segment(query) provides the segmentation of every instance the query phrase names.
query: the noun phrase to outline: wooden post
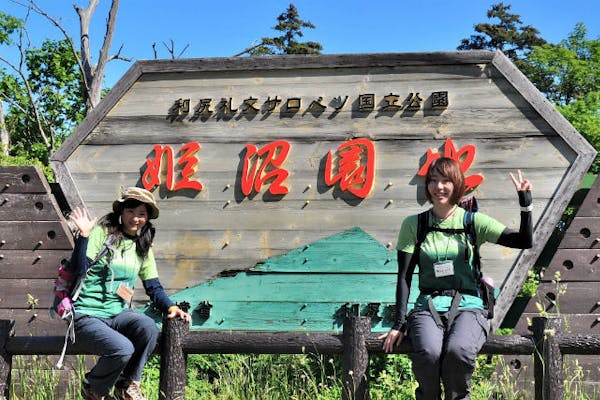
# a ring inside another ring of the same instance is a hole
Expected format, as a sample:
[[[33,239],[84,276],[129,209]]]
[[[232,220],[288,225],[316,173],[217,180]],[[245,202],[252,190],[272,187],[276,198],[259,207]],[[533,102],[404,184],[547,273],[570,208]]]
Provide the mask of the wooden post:
[[[369,382],[368,375],[369,355],[366,344],[366,340],[370,331],[370,317],[353,316],[345,318],[343,328],[343,358],[342,362],[343,370],[343,383],[342,400],[365,400],[369,399]]]
[[[179,318],[169,319],[165,317],[163,320],[163,325],[160,349],[161,349],[160,374],[159,387],[159,400],[185,400],[186,375],[186,360],[182,345],[183,340],[189,331],[189,326],[187,322]]]
[[[562,400],[564,397],[564,388],[563,357],[559,347],[559,341],[557,336],[561,333],[562,323],[562,319],[558,317],[547,318],[543,317],[533,318],[532,325],[535,340],[534,363],[535,391],[535,400]]]
[[[0,320],[0,399],[4,400],[9,398],[10,381],[11,377],[12,356],[6,349],[7,341],[13,330],[15,322],[14,320]]]

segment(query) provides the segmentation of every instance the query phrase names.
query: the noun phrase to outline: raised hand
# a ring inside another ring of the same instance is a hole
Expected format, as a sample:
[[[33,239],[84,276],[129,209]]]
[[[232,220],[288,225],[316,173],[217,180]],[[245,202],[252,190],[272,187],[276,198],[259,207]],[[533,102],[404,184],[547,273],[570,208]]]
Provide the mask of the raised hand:
[[[532,190],[532,186],[531,182],[526,179],[524,179],[521,170],[518,170],[517,174],[517,178],[512,172],[510,173],[509,173],[515,187],[517,191],[530,191]]]
[[[75,225],[78,229],[82,237],[88,237],[91,231],[96,224],[98,218],[90,218],[90,217],[86,210],[78,207],[76,207],[70,214],[69,218]]]

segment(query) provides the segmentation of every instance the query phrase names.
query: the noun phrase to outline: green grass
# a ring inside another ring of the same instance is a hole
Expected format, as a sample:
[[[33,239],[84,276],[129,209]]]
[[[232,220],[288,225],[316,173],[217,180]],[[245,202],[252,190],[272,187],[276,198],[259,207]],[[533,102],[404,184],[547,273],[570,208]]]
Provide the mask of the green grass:
[[[316,355],[188,355],[186,400],[337,400],[341,398],[341,358]],[[528,400],[533,398],[533,382],[521,382],[501,356],[479,356],[472,382],[471,400],[501,399],[506,400]],[[370,392],[372,400],[413,400],[416,386],[410,366],[410,361],[406,355],[371,355],[370,360]],[[52,369],[52,364],[47,357],[15,358],[10,400],[49,400],[58,399],[54,393],[59,380],[58,371]],[[585,393],[583,389],[584,373],[577,364],[565,371],[565,400],[600,400],[600,393]],[[155,355],[149,362],[145,370],[142,385],[143,391],[150,400],[158,399],[159,371],[159,359]],[[65,390],[66,394],[59,400],[79,400],[80,383],[85,371],[85,356],[78,356],[76,365],[71,368],[71,378]]]

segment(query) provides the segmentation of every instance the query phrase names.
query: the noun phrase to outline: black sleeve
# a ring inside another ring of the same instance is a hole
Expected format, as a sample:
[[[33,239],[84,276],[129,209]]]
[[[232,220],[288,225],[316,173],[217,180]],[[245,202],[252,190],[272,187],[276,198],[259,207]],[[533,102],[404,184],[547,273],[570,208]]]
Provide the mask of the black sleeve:
[[[533,238],[532,215],[530,207],[532,202],[531,193],[530,191],[518,191],[519,201],[521,207],[520,218],[521,218],[519,231],[507,228],[505,229],[498,240],[497,244],[504,246],[513,248],[526,249],[531,248],[533,243]]]
[[[169,307],[175,304],[170,300],[158,278],[155,278],[142,281],[144,288],[146,293],[154,304],[161,312],[166,313]]]
[[[399,330],[404,332],[406,329],[406,317],[411,281],[412,283],[412,277],[414,270],[414,265],[411,264],[412,254],[401,251],[397,251],[398,268],[396,294],[396,318],[392,329]]]
[[[88,241],[88,237],[79,236],[76,240],[74,249],[71,256],[70,265],[72,266],[72,270],[78,274],[81,274],[88,270],[92,260],[88,259],[86,255],[87,251]]]

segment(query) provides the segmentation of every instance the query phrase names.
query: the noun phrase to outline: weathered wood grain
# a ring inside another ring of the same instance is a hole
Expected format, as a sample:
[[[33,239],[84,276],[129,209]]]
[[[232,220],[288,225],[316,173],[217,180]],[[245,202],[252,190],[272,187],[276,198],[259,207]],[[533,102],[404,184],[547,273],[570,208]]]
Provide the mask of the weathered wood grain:
[[[560,316],[564,322],[564,334],[575,333],[600,333],[600,309],[590,313],[565,313],[561,313]],[[540,314],[535,312],[524,312],[521,316],[513,331],[514,334],[524,335],[532,332],[528,327],[534,317],[540,317]],[[532,298],[530,303],[535,307],[536,298]]]
[[[597,216],[591,216],[582,218],[576,216],[569,226],[563,237],[559,246],[562,249],[586,249],[590,250],[597,249],[600,251],[600,214]]]
[[[39,194],[22,193],[16,194],[0,194],[0,221],[56,221],[60,219],[58,213],[60,210],[53,196],[49,195],[49,193]]]
[[[535,302],[529,302],[525,312],[534,313],[539,311],[534,303],[540,303],[545,311],[550,313],[569,314],[583,314],[587,313],[594,314],[600,314],[600,286],[597,282],[592,283],[584,282],[565,282],[561,281],[556,283],[548,282],[542,282],[539,286],[535,298]]]
[[[0,200],[2,195],[13,193],[50,193],[50,187],[45,178],[40,168],[32,166],[3,166],[0,169]]]
[[[552,258],[549,266],[545,269],[543,279],[547,281],[554,279],[555,275],[560,272],[560,279],[567,282],[578,281],[590,282],[590,285],[596,284],[600,284],[600,249],[567,249],[559,248]],[[600,289],[599,287],[598,296],[600,301]]]
[[[12,250],[4,252],[0,246],[0,255],[4,256],[0,260],[0,279],[5,279],[12,278],[16,279],[25,278],[31,279],[48,278],[55,278],[57,275],[57,271],[59,263],[63,258],[69,259],[71,255],[72,249],[63,249],[37,250],[33,251],[29,250]]]
[[[73,249],[73,239],[66,221],[4,221],[0,226],[0,235],[1,241],[0,251],[5,252],[8,250],[31,250],[29,251],[56,249]]]
[[[54,335],[64,337],[66,330],[66,322],[62,320],[50,318],[47,308],[41,308],[35,311],[21,308],[0,308],[0,319],[7,320],[12,320],[15,322],[14,329],[15,335],[28,335],[45,337]]]
[[[147,158],[153,158],[153,144],[171,145],[176,152],[183,143],[196,140],[202,146],[195,175],[205,188],[200,192],[170,193],[163,185],[156,192],[162,218],[155,223],[159,231],[155,248],[168,290],[212,277],[218,268],[243,269],[325,236],[317,231],[331,233],[359,225],[386,247],[393,248],[402,218],[426,207],[415,171],[424,161],[427,148],[442,150],[445,139],[452,138],[458,147],[475,143],[478,152],[468,173],[482,173],[487,180],[474,192],[481,201],[481,210],[512,227],[517,227],[516,198],[507,172],[521,169],[534,184],[535,247],[524,252],[485,248],[485,264],[497,282],[505,282],[498,303],[498,319],[504,315],[548,239],[595,152],[526,79],[501,53],[481,52],[436,53],[392,55],[336,55],[261,59],[216,59],[137,63],[101,105],[53,157],[59,181],[64,180],[70,206],[84,205],[95,215],[105,214],[122,186],[140,185]],[[373,189],[365,200],[352,198],[338,189],[325,186],[322,175],[326,155],[348,139],[369,138],[376,148],[376,176]],[[247,197],[240,194],[240,180],[245,144],[261,145],[275,140],[287,140],[292,146],[284,167],[291,173],[286,183],[290,193],[279,198],[261,193]],[[239,110],[231,114],[216,110],[216,102],[230,98],[234,109],[251,96],[262,102],[269,96],[283,99],[299,96],[303,107],[295,114],[280,107],[272,113],[242,114]],[[169,110],[177,98],[190,98],[193,108],[202,98],[212,98],[214,113],[207,118],[169,117]],[[423,99],[420,110],[380,111],[385,94],[398,93],[402,102],[409,93],[419,92]],[[431,92],[448,90],[449,104],[446,109],[432,109]],[[358,95],[374,93],[376,106],[372,112],[359,112]],[[340,95],[350,100],[337,112],[333,111],[331,98]],[[323,112],[307,111],[308,103],[322,96]]]

